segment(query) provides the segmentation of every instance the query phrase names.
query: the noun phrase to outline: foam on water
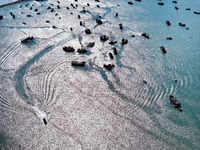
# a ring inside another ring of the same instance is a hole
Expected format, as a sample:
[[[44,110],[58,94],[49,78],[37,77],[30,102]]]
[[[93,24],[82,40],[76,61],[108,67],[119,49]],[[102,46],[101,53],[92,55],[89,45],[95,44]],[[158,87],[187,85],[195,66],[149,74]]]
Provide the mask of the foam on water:
[[[47,114],[43,111],[38,108],[37,106],[34,106],[32,107],[35,112],[35,113],[38,117],[39,118],[43,121],[44,117],[46,119],[47,118]]]

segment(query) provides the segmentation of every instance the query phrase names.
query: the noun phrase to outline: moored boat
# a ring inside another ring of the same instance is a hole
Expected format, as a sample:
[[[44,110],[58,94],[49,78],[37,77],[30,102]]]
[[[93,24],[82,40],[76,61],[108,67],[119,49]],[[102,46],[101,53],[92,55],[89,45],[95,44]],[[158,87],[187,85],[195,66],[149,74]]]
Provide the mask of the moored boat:
[[[33,36],[29,37],[31,36],[28,37],[21,40],[21,43],[26,43],[31,41],[31,39],[32,41],[34,37]]]
[[[72,61],[71,64],[73,66],[77,66],[84,67],[86,62],[84,61],[80,62],[76,61]]]

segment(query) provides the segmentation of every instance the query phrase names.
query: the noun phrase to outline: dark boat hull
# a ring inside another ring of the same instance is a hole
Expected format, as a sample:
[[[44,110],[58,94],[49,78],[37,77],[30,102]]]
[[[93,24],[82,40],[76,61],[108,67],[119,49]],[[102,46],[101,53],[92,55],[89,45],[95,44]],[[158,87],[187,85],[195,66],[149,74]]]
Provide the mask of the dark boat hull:
[[[31,41],[32,39],[33,41],[33,36],[29,37],[26,38],[21,40],[21,43],[27,43]]]
[[[84,67],[85,66],[85,62],[83,61],[84,62],[72,61],[71,65],[73,66],[77,66]]]
[[[175,98],[172,96],[169,97],[170,102],[174,107],[175,108],[180,109],[178,110],[182,111],[181,105],[179,101]]]

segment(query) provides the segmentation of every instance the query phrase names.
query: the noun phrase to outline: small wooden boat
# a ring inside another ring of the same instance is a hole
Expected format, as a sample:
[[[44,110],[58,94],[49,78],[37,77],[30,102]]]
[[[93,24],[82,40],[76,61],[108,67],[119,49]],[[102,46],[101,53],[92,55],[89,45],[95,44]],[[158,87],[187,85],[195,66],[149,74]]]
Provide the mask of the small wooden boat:
[[[179,22],[179,26],[185,27],[186,25],[186,24]]]
[[[92,42],[88,43],[87,47],[91,47],[90,48],[94,47],[95,43],[96,42]]]
[[[80,53],[87,53],[87,50],[85,49],[78,49],[77,52]]]
[[[180,102],[173,96],[171,95],[169,96],[170,104],[171,104],[175,107],[173,108],[176,108],[180,110],[181,112],[182,110]]]
[[[107,64],[109,65],[105,64],[103,65],[105,66],[102,66],[108,70],[112,70],[112,69],[114,66],[114,64]]]
[[[73,47],[69,46],[68,47],[64,46],[63,49],[65,52],[74,52],[75,50]]]
[[[167,53],[167,52],[164,46],[161,46],[160,49],[163,53]]]
[[[72,61],[71,64],[73,66],[77,66],[84,67],[86,62],[84,61],[80,62],[76,61]]]
[[[31,36],[28,37],[21,40],[21,43],[27,43],[31,41],[31,39],[32,41],[34,37],[33,36],[29,37]]]
[[[116,41],[110,41],[109,44],[112,45],[116,44],[118,42]]]
[[[100,38],[101,41],[106,41],[110,38],[109,37],[105,35],[101,35]]]
[[[47,121],[44,117],[43,120],[43,121],[45,125],[47,125]]]
[[[140,35],[146,38],[149,39],[149,35],[145,33],[143,33]]]

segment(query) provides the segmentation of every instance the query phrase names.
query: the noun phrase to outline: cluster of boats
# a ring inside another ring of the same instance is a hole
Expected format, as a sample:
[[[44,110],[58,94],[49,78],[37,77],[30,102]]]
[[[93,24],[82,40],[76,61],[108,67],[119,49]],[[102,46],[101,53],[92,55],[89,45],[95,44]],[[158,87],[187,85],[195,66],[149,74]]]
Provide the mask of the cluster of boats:
[[[174,107],[175,108],[179,109],[181,112],[182,110],[180,102],[174,97],[175,96],[169,95],[169,97],[170,105],[171,103]],[[27,43],[33,40],[34,37],[32,35],[30,38],[30,36],[26,38],[21,40],[21,43]],[[85,64],[85,62],[81,62],[73,61],[71,65],[74,66],[84,66]],[[74,48],[70,47],[64,47],[63,50],[66,51],[74,51]],[[110,64],[108,65],[104,65],[104,67],[108,69],[109,70],[110,70],[115,66]],[[147,83],[145,80],[142,82]]]

